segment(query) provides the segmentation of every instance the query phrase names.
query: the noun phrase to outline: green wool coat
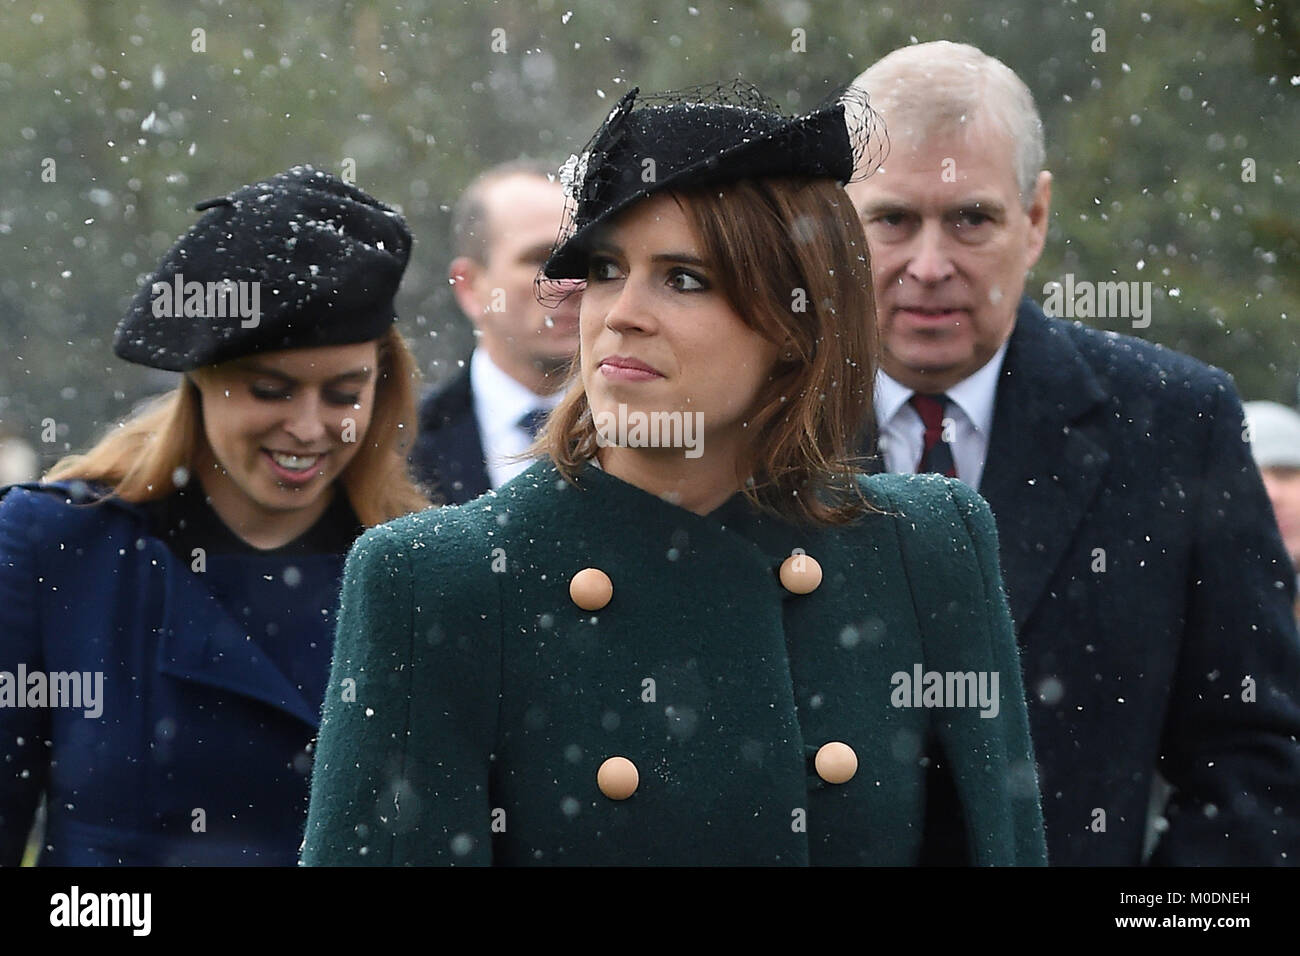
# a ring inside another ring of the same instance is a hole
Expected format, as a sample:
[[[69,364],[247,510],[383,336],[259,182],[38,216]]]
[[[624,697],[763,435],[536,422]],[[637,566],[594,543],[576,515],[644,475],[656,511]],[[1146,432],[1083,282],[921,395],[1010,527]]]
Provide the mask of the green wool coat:
[[[1046,850],[1017,649],[998,570],[995,526],[986,503],[964,484],[940,478],[887,475],[860,478],[869,498],[884,511],[842,528],[804,528],[755,512],[739,494],[706,517],[692,513],[589,465],[570,484],[543,460],[497,491],[465,505],[421,512],[372,529],[357,541],[346,565],[332,673],[323,711],[303,853],[305,864],[908,865],[918,861],[925,811],[923,746],[936,739],[947,757],[969,840],[968,858],[980,865],[1043,865]],[[919,671],[997,673],[999,707],[921,706],[895,675],[913,676]],[[601,611],[583,611],[569,598],[570,579],[589,566],[609,574],[614,596]],[[776,569],[799,547],[824,570],[821,586],[804,596],[784,590]],[[812,757],[831,740],[847,743],[859,758],[856,775],[842,785],[823,782]],[[639,787],[622,802],[603,795],[596,772],[610,756],[627,757],[639,771]]]

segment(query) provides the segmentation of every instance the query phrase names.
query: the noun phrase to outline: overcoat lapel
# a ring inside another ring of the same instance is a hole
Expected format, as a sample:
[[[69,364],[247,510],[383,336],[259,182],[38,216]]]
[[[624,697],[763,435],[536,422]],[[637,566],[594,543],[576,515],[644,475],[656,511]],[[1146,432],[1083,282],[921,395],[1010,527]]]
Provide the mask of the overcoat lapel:
[[[157,666],[160,671],[173,677],[231,692],[260,701],[296,717],[313,728],[318,727],[319,709],[309,704],[295,686],[263,651],[244,627],[240,626],[206,586],[177,560],[161,541],[149,540],[163,574],[164,597],[163,624],[159,639]]]
[[[299,719],[313,728],[319,727],[319,708],[308,703],[245,629],[236,622],[212,593],[160,540],[138,534],[148,522],[140,506],[109,496],[96,507],[121,511],[131,522],[122,536],[109,530],[95,542],[99,550],[88,553],[87,566],[107,569],[122,561],[121,554],[138,554],[161,571],[164,598],[155,667],[169,676],[214,687],[264,702]],[[0,498],[14,486],[58,495],[86,507],[98,496],[81,481],[44,483],[31,482],[0,489]],[[144,551],[122,548],[122,539],[147,541]]]
[[[999,381],[989,449],[979,491],[992,507],[998,526],[1001,559],[1012,615],[1019,631],[1024,628],[1089,509],[1110,460],[1106,450],[1089,436],[1085,418],[1106,400],[1105,392],[1071,339],[1045,317],[1036,305],[1026,299],[1021,305]]]
[[[469,373],[467,368],[441,389],[425,399],[420,410],[417,443],[412,455],[412,465],[419,480],[436,482],[436,491],[446,497],[447,503],[458,504],[470,501],[489,490],[490,480],[484,462],[485,455],[473,407]],[[459,481],[463,487],[458,489],[453,486]]]

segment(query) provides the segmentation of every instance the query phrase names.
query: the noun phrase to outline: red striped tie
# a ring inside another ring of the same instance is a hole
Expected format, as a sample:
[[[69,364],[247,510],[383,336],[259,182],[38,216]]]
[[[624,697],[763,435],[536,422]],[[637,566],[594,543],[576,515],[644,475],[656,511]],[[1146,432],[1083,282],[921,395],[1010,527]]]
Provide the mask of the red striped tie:
[[[920,473],[937,473],[952,478],[957,476],[951,447],[943,438],[946,407],[949,401],[947,394],[931,395],[914,393],[909,401],[921,418],[925,426],[923,450],[916,471]]]

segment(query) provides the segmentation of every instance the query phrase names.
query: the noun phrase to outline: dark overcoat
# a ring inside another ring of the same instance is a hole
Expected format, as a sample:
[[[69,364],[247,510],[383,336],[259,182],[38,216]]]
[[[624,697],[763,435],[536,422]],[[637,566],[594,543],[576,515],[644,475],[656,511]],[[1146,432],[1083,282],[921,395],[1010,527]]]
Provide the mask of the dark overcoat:
[[[207,555],[203,565],[184,563],[152,533],[142,508],[113,498],[92,506],[71,503],[71,484],[13,486],[0,492],[0,672],[102,674],[102,696],[95,717],[80,707],[0,707],[0,864],[18,863],[42,790],[48,796],[43,865],[290,865],[296,863],[308,792],[310,753],[332,640],[343,554],[275,556]],[[250,575],[259,582],[248,620],[219,603],[208,582]],[[313,689],[310,674],[322,675]]]
[[[1024,661],[1051,860],[1056,865],[1135,865],[1141,860],[1152,776],[1158,771],[1174,788],[1152,862],[1170,865],[1294,865],[1300,862],[1300,648],[1291,611],[1295,579],[1250,452],[1240,401],[1228,375],[1163,347],[1050,318],[1027,299],[1020,308],[998,385],[988,458],[979,490],[996,514],[1004,575]]]
[[[418,434],[409,457],[409,465],[414,479],[423,486],[437,503],[460,504],[470,501],[489,490],[492,484],[485,463],[485,455],[475,412],[468,362],[465,368],[446,382],[431,390],[420,402],[418,413]]]
[[[961,484],[934,477],[879,476],[862,482],[880,509],[847,528],[803,528],[753,512],[739,494],[707,517],[695,514],[588,465],[572,484],[542,460],[502,488],[465,506],[432,510],[373,529],[357,541],[346,568],[336,649],[322,722],[304,852],[308,864],[912,864],[919,860],[926,798],[923,750],[933,738],[948,764],[965,828],[968,858],[979,864],[1041,864],[1045,850],[1016,646],[998,574],[992,517],[982,499]],[[919,672],[999,674],[997,714],[949,699],[932,708],[899,698],[897,675]],[[800,547],[824,569],[821,586],[802,596],[782,588],[776,569]],[[569,596],[571,578],[590,566],[608,573],[614,596],[601,610],[582,611]],[[857,754],[858,772],[845,783],[826,783],[815,769],[814,754],[829,742],[843,742]],[[617,755],[636,765],[640,784],[628,800],[610,799],[597,783],[600,766]]]

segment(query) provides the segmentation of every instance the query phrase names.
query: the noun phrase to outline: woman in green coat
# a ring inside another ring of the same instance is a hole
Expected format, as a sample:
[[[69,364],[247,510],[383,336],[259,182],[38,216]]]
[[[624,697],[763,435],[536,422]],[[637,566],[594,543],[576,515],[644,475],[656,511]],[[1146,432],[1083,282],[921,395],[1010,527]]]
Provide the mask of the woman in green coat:
[[[538,440],[544,457],[493,495],[400,519],[366,533],[349,554],[302,859],[309,864],[1024,865],[1045,863],[1044,836],[1017,651],[999,574],[994,524],[985,502],[965,485],[934,476],[857,475],[847,451],[870,410],[877,347],[866,240],[843,186],[859,151],[876,145],[870,110],[842,103],[789,119],[748,91],[638,99],[634,89],[616,107],[582,156],[565,165],[571,216],[539,283],[550,294],[582,279],[581,344],[570,389]]]

